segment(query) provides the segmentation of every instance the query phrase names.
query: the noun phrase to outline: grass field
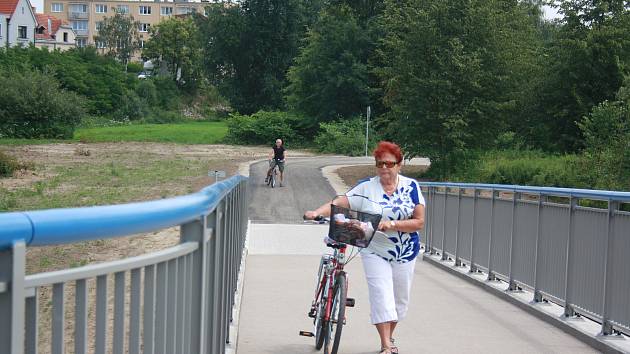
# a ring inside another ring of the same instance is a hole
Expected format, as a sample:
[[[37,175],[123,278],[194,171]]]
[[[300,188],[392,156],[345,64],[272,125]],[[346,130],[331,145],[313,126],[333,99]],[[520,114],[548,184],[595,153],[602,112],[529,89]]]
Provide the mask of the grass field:
[[[166,124],[149,124],[116,126],[110,127],[87,128],[77,129],[75,132],[75,140],[86,142],[120,142],[125,141],[148,142],[160,142],[194,144],[215,144],[221,142],[227,132],[227,125],[223,122],[186,122],[188,123]]]

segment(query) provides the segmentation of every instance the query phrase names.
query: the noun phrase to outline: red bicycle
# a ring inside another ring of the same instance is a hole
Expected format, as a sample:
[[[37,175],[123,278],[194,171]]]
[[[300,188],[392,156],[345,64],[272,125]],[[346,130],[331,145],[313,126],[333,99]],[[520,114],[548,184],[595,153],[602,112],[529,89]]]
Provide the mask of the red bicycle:
[[[343,268],[359,253],[352,253],[349,257],[345,254],[348,245],[360,248],[368,246],[380,221],[381,215],[356,211],[331,204],[332,222],[320,215],[313,220],[321,223],[330,222],[327,246],[333,250],[331,254],[322,255],[319,266],[314,298],[307,316],[313,319],[314,331],[300,331],[300,336],[315,337],[315,348],[319,351],[323,346],[325,354],[336,354],[339,348],[343,326],[346,324],[345,307],[354,307],[356,301],[348,296],[348,277]]]

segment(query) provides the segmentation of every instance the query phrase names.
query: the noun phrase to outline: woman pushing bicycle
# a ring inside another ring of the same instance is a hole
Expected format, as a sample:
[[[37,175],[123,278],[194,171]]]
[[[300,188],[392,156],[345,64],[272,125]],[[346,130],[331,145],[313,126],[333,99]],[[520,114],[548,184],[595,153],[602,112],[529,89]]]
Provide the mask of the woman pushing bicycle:
[[[416,258],[420,250],[419,232],[424,226],[424,208],[425,202],[418,183],[413,179],[400,175],[402,156],[401,148],[394,143],[382,141],[377,146],[374,153],[377,176],[361,181],[343,196],[334,200],[332,204],[359,211],[373,211],[373,201],[382,206],[382,218],[377,228],[386,234],[387,238],[376,253],[372,248],[361,249],[361,256],[368,285],[369,293],[371,322],[375,325],[379,335],[381,344],[380,354],[397,354],[399,349],[394,345],[393,333],[398,323],[405,317],[407,312]],[[320,216],[330,216],[331,204],[326,203],[315,210],[305,212],[304,217],[311,219]],[[358,195],[365,198],[351,198]]]

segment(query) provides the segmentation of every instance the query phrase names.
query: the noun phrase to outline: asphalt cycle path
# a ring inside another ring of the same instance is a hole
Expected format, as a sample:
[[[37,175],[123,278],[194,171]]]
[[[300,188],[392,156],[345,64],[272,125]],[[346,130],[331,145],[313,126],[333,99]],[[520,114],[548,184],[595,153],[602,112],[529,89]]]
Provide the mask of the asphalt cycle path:
[[[275,188],[271,188],[264,183],[266,173],[269,167],[268,161],[261,161],[250,166],[250,176],[248,185],[250,198],[249,217],[252,223],[266,223],[289,224],[302,223],[303,211],[315,209],[325,202],[330,200],[336,195],[335,191],[323,176],[321,170],[323,166],[338,165],[349,165],[354,164],[361,165],[374,163],[372,157],[364,158],[331,156],[321,157],[287,158],[283,187],[279,187],[279,177]]]

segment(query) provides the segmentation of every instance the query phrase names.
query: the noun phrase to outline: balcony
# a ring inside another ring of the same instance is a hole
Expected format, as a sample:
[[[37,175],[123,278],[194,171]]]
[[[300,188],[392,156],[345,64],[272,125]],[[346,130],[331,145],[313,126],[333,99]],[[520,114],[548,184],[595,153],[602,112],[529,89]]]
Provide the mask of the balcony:
[[[88,12],[83,12],[69,11],[68,16],[70,20],[83,19],[88,19]]]
[[[89,34],[87,29],[74,29],[74,33],[75,32],[77,37],[87,37]]]

